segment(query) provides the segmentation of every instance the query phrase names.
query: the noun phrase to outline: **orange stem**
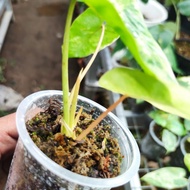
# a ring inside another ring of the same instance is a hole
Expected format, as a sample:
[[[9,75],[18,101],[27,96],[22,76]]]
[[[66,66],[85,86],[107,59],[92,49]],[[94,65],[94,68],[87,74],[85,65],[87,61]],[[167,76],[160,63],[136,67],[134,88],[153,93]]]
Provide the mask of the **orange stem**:
[[[82,140],[86,135],[87,137],[87,133],[88,135],[93,129],[95,127],[108,115],[108,113],[115,109],[115,106],[116,108],[118,104],[122,102],[126,97],[127,99],[127,95],[124,95],[122,96],[113,104],[104,112],[93,122],[89,125],[89,127],[82,132],[76,139],[78,141]]]

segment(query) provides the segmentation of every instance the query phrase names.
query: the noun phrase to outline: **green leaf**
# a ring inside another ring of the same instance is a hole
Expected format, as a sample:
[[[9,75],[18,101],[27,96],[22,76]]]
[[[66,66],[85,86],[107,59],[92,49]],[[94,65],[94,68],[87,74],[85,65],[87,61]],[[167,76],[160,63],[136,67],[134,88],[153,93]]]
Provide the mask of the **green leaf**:
[[[167,125],[164,127],[166,128],[175,134],[181,136],[185,135],[187,131],[186,130],[184,127],[183,123],[181,122],[179,117],[175,115],[171,115],[171,113],[168,118]]]
[[[167,22],[160,24],[163,26],[164,30],[168,30],[172,32],[174,35],[177,31],[177,28],[176,23],[171,21],[167,21]]]
[[[190,131],[190,120],[185,119],[184,121],[184,125],[187,131]]]
[[[177,4],[180,0],[165,0],[165,3],[163,3],[167,6],[173,6],[173,4]]]
[[[162,24],[161,24],[153,26],[154,27],[149,28],[150,33],[152,34],[154,38],[159,44],[163,49],[165,48],[172,43],[176,32],[176,24],[173,22],[167,22]]]
[[[180,118],[176,115],[174,115],[164,112],[160,110],[153,110],[155,111],[151,111],[149,114],[150,117],[155,120],[156,123],[164,128],[168,129],[169,130],[175,134],[181,136],[185,135],[187,132],[185,128],[181,119],[182,118]]]
[[[190,0],[184,0],[186,1],[182,1],[177,4],[177,6],[181,14],[185,16],[190,16]]]
[[[186,89],[179,85],[168,60],[160,47],[149,32],[144,22],[143,16],[137,5],[135,0],[103,0],[99,1],[89,0],[80,0],[88,5],[94,13],[94,15],[98,15],[101,21],[105,21],[108,26],[112,27],[114,31],[118,34],[123,42],[129,49],[140,66],[143,72],[126,69],[115,69],[109,72],[102,77],[100,82],[101,86],[108,89],[119,93],[126,94],[134,98],[142,99],[167,112],[170,112],[176,115],[190,119],[190,109],[189,111],[190,103],[189,99],[190,95],[190,92]]]
[[[119,34],[122,41],[129,49],[138,63],[141,67],[146,73],[164,81],[169,81],[167,80],[176,81],[176,80],[170,65],[165,55],[148,30],[144,22],[143,16],[138,6],[137,5],[135,0],[103,0],[99,1],[89,0],[79,0],[85,3],[92,8],[94,12],[98,15],[110,26],[112,26],[115,32]]]
[[[186,153],[188,154],[185,154],[184,158],[184,162],[189,171],[190,171],[190,153]]]
[[[100,86],[109,90],[122,94],[126,94],[131,97],[138,99],[142,99],[148,102],[162,110],[169,112],[175,115],[178,115],[185,118],[190,119],[190,109],[187,109],[187,107],[190,107],[190,103],[189,99],[190,95],[190,91],[182,87],[174,82],[171,82],[167,84],[163,83],[157,79],[147,74],[137,70],[131,69],[126,67],[124,68],[115,68],[107,72],[101,77],[99,82]]]
[[[163,50],[169,61],[173,70],[174,72],[175,70],[175,73],[183,75],[181,74],[183,74],[183,70],[182,72],[178,66],[176,58],[172,45],[171,44],[169,45],[165,48]]]
[[[69,57],[84,57],[89,55],[93,53],[95,50],[97,46],[100,36],[102,29],[101,27],[104,22],[101,18],[94,14],[94,13],[89,7],[87,10],[83,12],[80,16],[75,19],[71,27],[70,33],[69,50]],[[105,35],[102,44],[102,48],[109,45],[120,36],[107,24],[106,25]]]
[[[169,114],[160,110],[154,110],[150,112],[149,115],[156,123],[162,127],[165,127],[167,124],[168,116]]]
[[[165,48],[171,44],[173,40],[174,36],[174,34],[167,30],[165,32],[164,30],[161,34],[160,32],[160,39],[159,43],[163,49],[164,48]]]
[[[173,167],[165,167],[148,173],[144,175],[141,179],[142,180],[152,185],[157,187],[169,189],[180,188],[187,186],[188,182],[188,181],[185,177],[186,173],[184,169],[183,168]]]
[[[177,63],[174,51],[172,46],[176,31],[177,31],[176,23],[172,22],[166,22],[161,24],[148,28],[150,32],[154,38],[159,44],[164,52],[170,63],[172,68],[176,73],[181,74],[182,74],[182,72],[179,68],[177,64]]]
[[[175,151],[177,146],[177,139],[176,135],[173,134],[173,133],[166,129],[164,129],[162,133],[162,141],[167,152],[168,153]]]

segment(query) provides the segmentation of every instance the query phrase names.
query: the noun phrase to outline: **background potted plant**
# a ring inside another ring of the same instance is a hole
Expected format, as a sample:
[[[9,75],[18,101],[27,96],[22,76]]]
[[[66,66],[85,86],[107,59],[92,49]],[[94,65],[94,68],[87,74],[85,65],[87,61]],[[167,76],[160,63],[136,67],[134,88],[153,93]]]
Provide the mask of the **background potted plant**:
[[[187,176],[189,176],[190,168],[189,163],[190,165],[190,158],[189,154],[190,156],[189,143],[190,141],[189,137],[189,133],[186,134],[186,135],[181,138],[179,147],[178,147],[176,151],[171,154],[171,165],[174,166],[184,168],[187,172]],[[189,121],[186,121],[185,123],[187,122],[187,124],[186,124],[189,128]]]
[[[168,13],[166,9],[162,4],[157,1],[151,0],[146,1],[138,0],[138,4],[145,20],[146,25],[149,27],[156,25],[163,22],[167,19],[168,15]]]
[[[169,9],[168,13],[169,11],[168,19],[176,22],[177,28],[178,28],[176,36],[176,38],[179,38],[180,36],[180,32],[183,31],[187,33],[189,33],[189,22],[188,17],[190,16],[189,13],[189,5],[190,5],[188,0],[180,0],[182,1],[176,0],[166,0],[164,3],[164,5]]]
[[[184,120],[179,117],[175,115],[164,112],[160,110],[155,109],[149,113],[149,116],[153,119],[149,127],[149,131],[142,141],[141,146],[142,153],[144,153],[148,159],[157,159],[158,157],[162,157],[169,153],[174,152],[179,145],[180,141],[180,137],[186,135],[188,130],[187,130],[188,125],[186,124],[187,125],[183,124],[187,122],[187,120],[184,121]]]
[[[94,41],[97,35],[99,40],[102,23],[106,21],[106,26],[111,26],[108,32],[111,30],[112,35],[111,40],[105,37],[102,43],[102,48],[116,39],[120,36],[125,46],[126,44],[143,70],[138,70],[127,68],[115,68],[101,77],[100,82],[101,86],[125,95],[127,94],[132,97],[145,100],[158,107],[181,116],[189,118],[189,110],[186,109],[190,104],[188,99],[189,95],[189,91],[178,83],[167,59],[158,45],[151,36],[143,22],[143,18],[137,6],[135,1],[111,1],[100,1],[84,0],[83,2],[87,4],[90,8],[83,12],[73,24],[70,33],[68,29],[64,38],[63,53],[63,71],[67,73],[68,69],[67,60],[68,56],[84,57],[93,52],[97,45]],[[69,104],[68,98],[69,94],[67,83],[67,74],[63,76],[63,88],[64,94],[63,98],[64,108],[64,123],[68,124],[69,113],[73,111],[69,109],[69,105],[77,105],[76,103],[79,85],[75,85],[71,93],[70,97],[75,97],[76,99],[72,99],[74,103],[73,104]],[[51,180],[57,184],[60,178],[48,171],[47,174],[49,174]],[[80,187],[73,182],[68,184],[64,180],[60,182],[64,187],[69,185],[73,186],[68,188],[76,188]],[[76,1],[71,0],[72,8],[68,10],[70,15],[74,7]],[[83,76],[83,71],[80,71],[78,82],[79,84]],[[87,30],[92,24],[93,34]],[[70,30],[71,16],[67,25]],[[69,49],[69,55],[64,53]],[[70,37],[70,43],[68,46],[68,39]],[[84,42],[88,42],[86,46],[84,46]],[[90,35],[89,38],[88,31]]]
[[[178,1],[170,0],[172,1],[168,0],[165,3],[165,5],[170,7],[169,15],[169,19],[171,20],[175,20],[177,29],[176,34],[174,41],[175,48],[176,54],[177,59],[179,67],[183,71],[185,75],[189,75],[190,56],[188,52],[189,52],[190,41],[189,32],[189,27],[190,23],[188,19],[188,18],[190,15],[190,3],[188,0]]]
[[[189,124],[189,120],[183,119],[175,115],[169,114],[160,110],[155,110],[149,113],[150,116],[153,120],[150,125],[149,133],[146,136],[142,141],[141,147],[142,153],[144,153],[147,158],[155,160],[159,157],[163,157],[168,154],[170,156],[170,160],[167,167],[161,168],[148,173],[146,175],[142,176],[141,180],[149,184],[153,185],[157,187],[168,189],[182,188],[187,186],[190,168],[189,166],[190,162],[190,152],[187,147],[188,147],[189,129],[190,131]],[[153,127],[157,126],[161,126],[162,130],[158,130],[159,134],[157,135]],[[177,179],[178,183],[174,183]],[[149,138],[147,141],[147,137]]]
[[[190,162],[190,152],[187,146],[189,142],[188,143],[189,134],[188,134],[184,136],[180,142],[180,146],[178,148],[176,152],[172,153],[171,158],[172,156],[171,165],[171,166],[164,167],[150,172],[141,177],[142,182],[143,181],[147,183],[145,184],[150,184],[157,187],[167,189],[183,189],[188,186],[189,182]]]
[[[141,180],[148,184],[158,187],[167,189],[171,189],[182,188],[182,189],[188,185],[189,181],[188,182],[189,176],[189,166],[190,160],[188,146],[188,140],[190,127],[189,120],[181,118],[178,116],[167,113],[156,109],[149,114],[153,120],[150,125],[151,127],[157,123],[162,126],[166,130],[172,131],[168,133],[168,132],[160,134],[160,139],[153,135],[157,139],[153,142],[158,141],[161,146],[156,145],[157,149],[153,151],[158,152],[161,158],[169,154],[170,160],[164,168],[156,169],[142,176]],[[189,77],[182,77],[178,78],[179,82],[189,88]],[[155,157],[149,152],[144,149],[147,157],[151,159],[155,160]],[[176,140],[176,135],[180,136],[179,137],[177,142]],[[175,183],[177,179],[179,183]],[[153,133],[153,129],[151,132]],[[163,142],[161,141],[163,138]],[[143,145],[143,139],[142,142]]]

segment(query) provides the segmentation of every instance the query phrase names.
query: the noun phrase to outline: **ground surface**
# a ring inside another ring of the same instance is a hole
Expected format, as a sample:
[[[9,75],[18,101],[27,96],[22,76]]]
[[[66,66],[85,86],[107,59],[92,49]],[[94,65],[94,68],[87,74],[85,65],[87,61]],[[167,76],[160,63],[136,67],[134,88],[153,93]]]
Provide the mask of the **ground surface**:
[[[5,65],[4,75],[6,80],[4,84],[11,87],[24,96],[36,91],[46,89],[61,89],[61,51],[62,37],[67,10],[68,2],[67,0],[26,0],[28,1],[20,0],[13,4],[15,22],[11,23],[7,34],[5,40],[2,50],[0,54],[0,58],[6,62]],[[71,60],[70,65],[72,69],[71,74],[71,84],[75,80],[78,69],[78,65],[76,64],[76,60]]]

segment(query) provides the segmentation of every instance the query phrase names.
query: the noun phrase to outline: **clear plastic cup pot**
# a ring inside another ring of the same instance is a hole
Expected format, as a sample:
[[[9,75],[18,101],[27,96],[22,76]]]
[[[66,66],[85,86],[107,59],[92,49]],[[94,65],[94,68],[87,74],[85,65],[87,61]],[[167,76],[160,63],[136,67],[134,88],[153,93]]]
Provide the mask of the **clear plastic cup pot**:
[[[119,120],[114,114],[110,113],[102,122],[109,123],[112,127],[112,134],[117,138],[121,148],[122,153],[124,157],[122,161],[121,170],[120,174],[116,177],[112,178],[95,178],[83,176],[72,172],[60,166],[45,155],[34,143],[30,137],[26,129],[25,122],[32,117],[38,112],[47,108],[49,98],[56,98],[62,101],[62,91],[49,90],[47,91],[41,91],[30,95],[22,101],[17,110],[16,117],[16,122],[19,135],[19,139],[15,151],[10,169],[7,183],[5,189],[8,190],[32,190],[36,189],[45,190],[91,190],[108,190],[114,187],[120,186],[130,181],[131,178],[137,173],[140,162],[140,153],[136,141],[126,126],[123,126]],[[94,110],[93,117],[96,118],[106,109],[92,100],[79,96],[78,101],[78,105],[83,107],[85,111]]]

